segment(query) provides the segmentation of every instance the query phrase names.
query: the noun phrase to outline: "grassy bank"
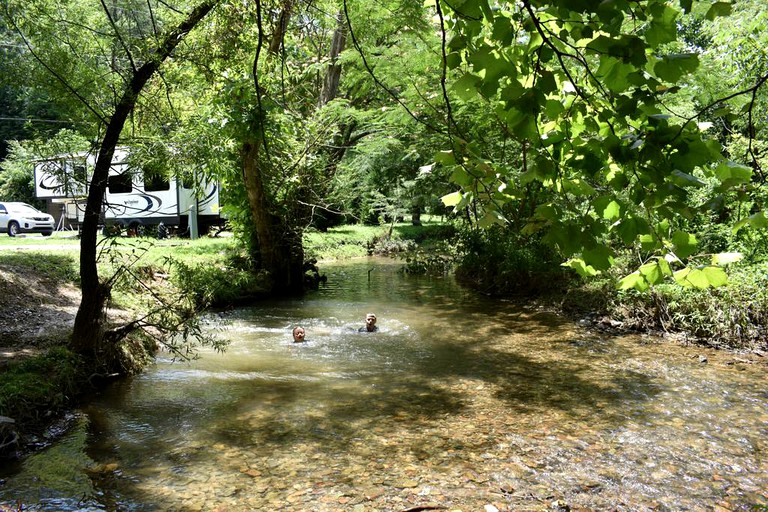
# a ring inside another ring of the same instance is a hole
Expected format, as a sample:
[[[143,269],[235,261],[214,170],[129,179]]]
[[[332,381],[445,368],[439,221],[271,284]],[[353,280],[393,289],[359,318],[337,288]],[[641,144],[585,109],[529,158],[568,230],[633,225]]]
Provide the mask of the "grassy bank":
[[[78,240],[74,237],[55,236],[51,237],[0,237],[0,297],[4,314],[0,316],[1,347],[0,368],[0,416],[13,419],[0,421],[0,453],[11,454],[31,441],[44,443],[45,427],[81,395],[94,388],[105,376],[86,366],[67,346],[72,323],[79,303]],[[134,239],[103,240],[100,245],[104,250],[100,263],[100,274],[107,277],[119,270],[122,277],[115,282],[112,305],[123,319],[136,316],[159,297],[204,283],[202,269],[211,281],[233,290],[231,275],[237,271],[227,269],[236,251],[235,241],[231,238],[204,238],[194,241],[178,239],[158,241]],[[140,346],[144,341],[129,340],[129,346]],[[184,280],[185,270],[197,279]],[[137,369],[147,361],[136,360]]]

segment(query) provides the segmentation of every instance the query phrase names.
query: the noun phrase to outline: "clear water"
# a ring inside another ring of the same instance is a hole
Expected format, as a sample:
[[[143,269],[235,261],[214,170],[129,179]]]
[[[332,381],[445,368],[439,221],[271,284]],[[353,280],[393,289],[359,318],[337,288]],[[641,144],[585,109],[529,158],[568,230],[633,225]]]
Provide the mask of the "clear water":
[[[583,329],[551,313],[488,299],[462,289],[449,278],[408,277],[397,272],[401,265],[384,259],[325,266],[329,285],[299,300],[273,301],[206,317],[207,324],[232,342],[226,353],[204,352],[198,361],[177,364],[162,356],[146,373],[111,387],[81,411],[81,423],[56,446],[30,458],[0,485],[0,503],[32,510],[268,510],[356,511],[395,510],[432,506],[455,510],[566,510],[765,510],[768,505],[768,464],[765,457],[768,431],[768,398],[764,366],[743,364],[732,354],[666,344],[647,337],[609,337]],[[377,313],[380,332],[357,333],[367,312]],[[290,329],[298,323],[306,328],[308,342],[293,344]]]

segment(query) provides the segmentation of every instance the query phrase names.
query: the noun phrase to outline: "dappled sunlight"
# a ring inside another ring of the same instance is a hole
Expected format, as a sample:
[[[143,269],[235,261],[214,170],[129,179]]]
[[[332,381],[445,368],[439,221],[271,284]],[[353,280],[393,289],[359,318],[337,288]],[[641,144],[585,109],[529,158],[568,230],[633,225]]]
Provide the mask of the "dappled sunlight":
[[[252,307],[207,314],[203,324],[232,340],[224,355],[205,348],[199,361],[172,363],[161,354],[155,369],[113,386],[85,410],[90,418],[88,455],[94,462],[89,474],[98,490],[91,502],[171,510],[212,510],[218,507],[258,510],[403,510],[424,505],[479,511],[489,504],[507,510],[539,510],[542,503],[564,498],[574,508],[605,511],[622,502],[629,509],[641,509],[654,502],[663,508],[706,509],[717,494],[736,487],[753,497],[767,483],[764,459],[767,398],[751,368],[735,371],[701,363],[682,349],[636,337],[610,337],[578,327],[553,313],[479,296],[456,286],[451,279],[403,276],[390,261],[373,259],[328,268],[329,285],[301,299],[263,302]],[[379,332],[358,333],[367,312],[377,313]],[[308,341],[294,344],[290,333],[294,324],[305,327]]]

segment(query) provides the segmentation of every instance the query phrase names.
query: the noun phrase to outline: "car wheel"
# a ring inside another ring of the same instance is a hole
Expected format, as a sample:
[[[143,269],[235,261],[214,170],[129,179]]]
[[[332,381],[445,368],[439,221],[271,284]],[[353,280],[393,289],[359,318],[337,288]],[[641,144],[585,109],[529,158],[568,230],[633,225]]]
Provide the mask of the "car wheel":
[[[19,232],[19,224],[15,221],[10,221],[8,225],[8,235],[11,237],[15,237]]]
[[[41,234],[45,237],[47,237],[52,236],[53,232],[51,231],[46,231]]]

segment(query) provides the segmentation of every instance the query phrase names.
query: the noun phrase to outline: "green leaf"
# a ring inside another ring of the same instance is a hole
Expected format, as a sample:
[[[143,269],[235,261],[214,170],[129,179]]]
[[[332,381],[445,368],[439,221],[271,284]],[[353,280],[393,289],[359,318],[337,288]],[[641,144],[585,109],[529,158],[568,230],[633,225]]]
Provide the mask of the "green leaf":
[[[491,211],[487,211],[483,217],[479,219],[478,224],[481,228],[486,229],[490,227],[495,224],[501,225],[505,224],[506,220],[500,213],[494,210],[489,210]]]
[[[712,265],[725,265],[743,260],[743,254],[736,252],[731,252],[729,253],[720,253],[712,255]]]
[[[692,6],[693,0],[680,0],[680,6],[684,13],[690,13],[692,9]]]
[[[637,271],[623,278],[619,282],[618,288],[621,290],[627,290],[633,288],[641,292],[646,291],[649,287],[649,285],[643,276]]]
[[[636,240],[639,235],[648,233],[650,227],[645,219],[630,216],[628,217],[622,218],[615,228],[622,240],[626,244],[630,244]]]
[[[641,249],[644,251],[649,252],[654,250],[658,247],[658,243],[655,236],[648,234],[644,234],[640,236]]]
[[[577,258],[573,258],[562,264],[563,266],[574,269],[580,276],[585,277],[591,277],[599,274],[600,273],[591,266],[586,264],[583,259]]]
[[[730,161],[723,161],[715,170],[715,175],[722,183],[726,183],[734,185],[748,183],[751,179],[753,172],[751,168],[745,165]]]
[[[705,289],[710,286],[706,275],[701,270],[688,268],[685,268],[674,273],[674,278],[677,283],[684,287],[689,288]]]
[[[613,264],[612,254],[609,248],[605,244],[594,248],[583,251],[583,259],[591,266],[598,270],[608,270]]]
[[[707,266],[701,270],[705,276],[710,286],[717,287],[725,285],[728,281],[728,277],[725,271],[721,268],[714,266]]]
[[[612,91],[619,93],[625,91],[629,86],[627,76],[636,69],[632,66],[624,63],[617,59],[607,56],[603,56],[600,60],[601,62],[596,74],[601,77],[606,87]]]
[[[663,281],[664,277],[664,273],[663,269],[660,265],[658,260],[654,260],[641,266],[638,271],[643,277],[649,285],[657,284]]]
[[[747,225],[754,228],[759,229],[763,229],[768,228],[768,219],[764,212],[758,212],[745,219],[743,219],[735,224],[732,231],[735,233],[739,231],[743,227]]]
[[[466,73],[453,83],[451,88],[455,91],[458,97],[464,101],[468,101],[476,97],[478,93],[477,87],[480,82],[480,78],[470,73]]]
[[[713,20],[717,17],[730,15],[732,11],[732,6],[730,2],[714,2],[711,6],[705,15],[708,20]]]
[[[562,185],[564,190],[577,196],[587,196],[592,194],[596,191],[590,184],[583,180],[577,178],[569,180],[567,179],[562,180]]]
[[[439,151],[435,156],[435,162],[444,165],[452,165],[456,163],[454,153],[450,149],[446,151]]]
[[[691,53],[683,53],[681,54],[672,54],[663,56],[654,66],[654,71],[657,77],[663,80],[671,83],[675,83],[684,75],[692,72],[696,70],[699,64],[698,55]]]
[[[653,17],[651,21],[650,26],[646,32],[646,40],[651,47],[655,48],[664,43],[672,42],[677,39],[677,32],[676,19],[679,13],[674,9],[666,5],[660,4],[656,4],[652,9]]]
[[[707,184],[706,183],[692,175],[683,172],[675,169],[672,173],[673,181],[675,184],[681,187],[694,187],[698,188],[703,187]]]
[[[615,201],[611,201],[602,212],[602,217],[606,220],[611,221],[615,221],[619,219],[621,214],[621,208],[620,204]]]
[[[455,206],[461,202],[463,195],[461,191],[457,191],[443,196],[442,195],[441,200],[445,206],[452,207],[450,206]]]
[[[696,252],[698,243],[695,236],[679,230],[672,234],[672,241],[674,245],[675,254],[682,259],[687,257]]]
[[[450,181],[460,186],[467,187],[472,185],[475,183],[475,179],[464,167],[460,166],[454,166],[450,177]]]

